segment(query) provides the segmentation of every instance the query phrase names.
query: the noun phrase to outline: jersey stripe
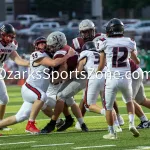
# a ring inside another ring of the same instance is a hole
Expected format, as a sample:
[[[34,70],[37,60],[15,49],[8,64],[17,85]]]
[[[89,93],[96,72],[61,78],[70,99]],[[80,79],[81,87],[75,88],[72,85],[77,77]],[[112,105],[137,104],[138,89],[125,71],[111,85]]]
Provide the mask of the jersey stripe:
[[[29,84],[26,82],[25,84],[27,88],[34,92],[36,95],[37,93],[38,99],[39,101],[41,98],[41,94],[37,89],[33,87]]]
[[[54,55],[54,58],[58,56],[56,55],[64,55],[64,57],[67,53],[67,52],[63,50],[59,50],[61,51],[57,51]]]
[[[77,38],[76,38],[72,40],[74,41],[73,42],[75,49],[81,49],[79,42]]]

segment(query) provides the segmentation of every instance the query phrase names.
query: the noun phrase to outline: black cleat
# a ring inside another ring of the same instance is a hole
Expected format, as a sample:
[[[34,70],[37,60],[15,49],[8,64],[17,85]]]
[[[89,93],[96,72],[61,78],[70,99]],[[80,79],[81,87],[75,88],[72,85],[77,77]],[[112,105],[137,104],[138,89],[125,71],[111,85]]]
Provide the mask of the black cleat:
[[[40,134],[46,134],[51,132],[54,131],[55,127],[55,125],[53,124],[51,124],[51,122],[47,124],[40,132]]]
[[[58,128],[57,131],[59,132],[64,131],[70,127],[73,126],[74,120],[75,119],[68,119],[70,120],[65,120],[63,125]]]
[[[62,119],[58,119],[56,122],[56,127],[59,128],[63,125],[64,125],[65,121]]]
[[[81,126],[82,131],[84,132],[88,132],[88,129],[85,123],[84,122]]]
[[[146,121],[142,122],[141,120],[141,123],[135,128],[139,129],[150,128],[150,121]]]

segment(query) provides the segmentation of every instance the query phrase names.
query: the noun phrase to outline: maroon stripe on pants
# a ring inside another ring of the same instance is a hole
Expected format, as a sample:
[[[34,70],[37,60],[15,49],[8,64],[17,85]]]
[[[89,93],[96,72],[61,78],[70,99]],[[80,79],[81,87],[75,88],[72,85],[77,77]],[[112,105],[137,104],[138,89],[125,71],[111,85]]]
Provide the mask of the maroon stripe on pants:
[[[87,108],[89,108],[89,105],[87,103],[87,97],[88,85],[89,80],[87,80],[85,93],[84,98],[84,103]]]
[[[26,82],[25,84],[27,88],[28,88],[36,94],[37,94],[38,98],[39,101],[41,98],[41,94],[37,89],[33,87],[29,84]]]
[[[105,94],[106,82],[106,78],[105,80],[104,88],[103,97],[103,103],[102,101],[103,105],[104,109],[105,107],[105,110],[107,110],[106,105]]]

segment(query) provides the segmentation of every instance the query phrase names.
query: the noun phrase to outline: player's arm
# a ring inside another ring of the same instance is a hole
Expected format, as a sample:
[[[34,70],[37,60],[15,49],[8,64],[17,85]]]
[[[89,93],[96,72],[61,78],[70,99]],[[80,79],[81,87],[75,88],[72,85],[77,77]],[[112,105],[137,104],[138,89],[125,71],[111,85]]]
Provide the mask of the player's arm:
[[[104,52],[103,50],[100,54],[100,63],[99,64],[97,72],[98,71],[102,71],[105,66],[106,62],[106,57]]]
[[[78,71],[72,72],[71,77],[72,78],[74,78],[78,76],[84,68],[85,63],[86,65],[87,58],[85,57],[79,61],[76,69]]]
[[[140,60],[137,56],[134,50],[133,52],[132,50],[131,54],[131,58],[138,66],[140,64]]]
[[[10,54],[10,58],[17,64],[21,66],[27,66],[28,68],[29,64],[29,61],[26,60],[21,58],[16,51],[14,51]]]
[[[53,82],[51,81],[53,84],[57,84],[63,81],[66,76],[66,73],[62,73],[61,77],[59,76],[59,78],[56,79],[54,77]],[[60,75],[60,74],[62,71],[67,72],[68,66],[67,66],[67,63],[65,62],[63,64],[60,65],[59,69],[58,69],[58,73]],[[61,78],[62,77],[62,78]]]
[[[36,63],[47,66],[56,67],[64,62],[70,57],[72,57],[75,53],[75,52],[71,47],[69,51],[63,58],[60,58],[52,59],[48,57],[44,57],[37,60]]]

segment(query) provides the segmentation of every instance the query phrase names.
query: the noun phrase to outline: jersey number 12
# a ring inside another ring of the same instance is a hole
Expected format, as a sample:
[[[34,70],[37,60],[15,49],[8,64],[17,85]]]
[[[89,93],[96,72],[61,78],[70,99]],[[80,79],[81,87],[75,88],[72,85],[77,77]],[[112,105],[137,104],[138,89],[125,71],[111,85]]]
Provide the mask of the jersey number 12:
[[[113,50],[112,67],[126,67],[127,65],[127,63],[123,61],[125,61],[127,59],[128,55],[128,51],[126,47],[114,47]],[[118,57],[118,53],[120,53],[120,52],[124,54],[120,57]]]

